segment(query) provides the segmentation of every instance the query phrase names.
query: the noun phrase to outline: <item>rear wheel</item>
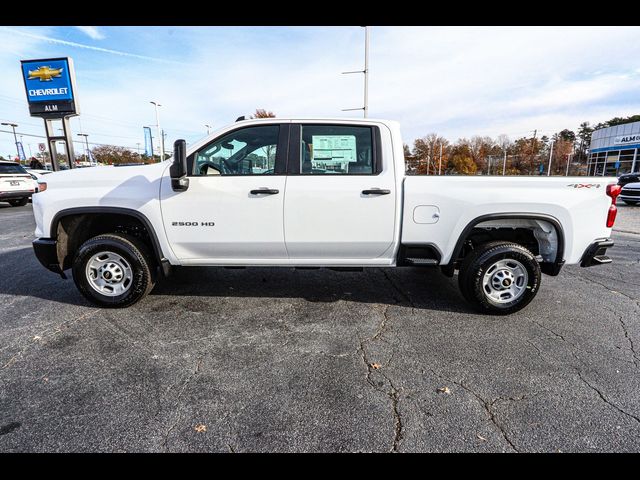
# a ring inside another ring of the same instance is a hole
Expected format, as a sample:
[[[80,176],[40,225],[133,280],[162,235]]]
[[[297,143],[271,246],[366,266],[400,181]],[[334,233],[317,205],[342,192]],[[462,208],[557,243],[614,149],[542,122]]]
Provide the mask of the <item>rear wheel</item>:
[[[533,300],[539,288],[541,280],[541,274],[540,267],[533,254],[523,246],[514,243],[497,241],[483,244],[479,246],[464,259],[459,272],[459,286],[464,297],[477,310],[483,313],[502,315],[513,313],[523,308]]]
[[[10,205],[14,207],[23,206],[27,204],[28,200],[28,199],[26,196],[25,198],[15,199],[9,200]]]
[[[73,277],[77,287],[84,297],[94,304],[104,307],[118,308],[127,307],[134,304],[146,296],[152,289],[155,283],[153,261],[149,251],[145,244],[135,237],[122,234],[102,234],[87,240],[78,250],[74,257],[72,265]]]

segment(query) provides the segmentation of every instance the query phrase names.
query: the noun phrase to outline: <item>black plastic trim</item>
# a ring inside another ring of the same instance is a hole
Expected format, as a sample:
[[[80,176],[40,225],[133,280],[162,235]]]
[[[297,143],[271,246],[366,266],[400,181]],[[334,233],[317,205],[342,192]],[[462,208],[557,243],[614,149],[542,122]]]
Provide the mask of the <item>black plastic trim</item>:
[[[60,267],[57,257],[57,242],[55,239],[47,238],[38,238],[32,242],[34,252],[37,258],[42,265],[49,270],[60,275],[64,278],[66,278],[66,276]]]
[[[546,262],[541,265],[541,270],[546,274],[554,276],[558,274],[564,262],[564,248],[565,244],[564,231],[561,224],[555,217],[545,214],[517,213],[497,213],[479,216],[472,220],[462,231],[458,239],[450,260],[448,264],[443,265],[443,267],[453,267],[462,249],[467,238],[474,227],[480,223],[491,220],[516,219],[529,219],[546,221],[552,224],[556,230],[558,237],[558,246],[555,262]]]
[[[612,239],[600,239],[590,244],[582,255],[580,265],[582,267],[588,267],[606,264],[607,263],[611,263],[611,259],[605,255],[607,249],[615,245]]]
[[[119,214],[133,217],[141,221],[149,233],[156,259],[160,265],[165,259],[163,254],[154,228],[146,216],[139,211],[122,207],[103,207],[95,206],[93,207],[79,207],[71,208],[59,211],[54,217],[51,223],[50,231],[50,235],[53,240],[57,237],[57,231],[60,220],[65,217],[71,215],[96,213],[107,214]]]

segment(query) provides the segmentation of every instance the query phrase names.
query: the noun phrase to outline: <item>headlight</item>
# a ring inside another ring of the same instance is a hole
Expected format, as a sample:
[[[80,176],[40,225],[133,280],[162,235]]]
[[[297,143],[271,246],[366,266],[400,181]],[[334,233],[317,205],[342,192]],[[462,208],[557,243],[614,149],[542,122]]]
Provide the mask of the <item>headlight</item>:
[[[47,188],[47,183],[45,182],[38,182],[38,186],[39,190],[40,193],[45,191]]]

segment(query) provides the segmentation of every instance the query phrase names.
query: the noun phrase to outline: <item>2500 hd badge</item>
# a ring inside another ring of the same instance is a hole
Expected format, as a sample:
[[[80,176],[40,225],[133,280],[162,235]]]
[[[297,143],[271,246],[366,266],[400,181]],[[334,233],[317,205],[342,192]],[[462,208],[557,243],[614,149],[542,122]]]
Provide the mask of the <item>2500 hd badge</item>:
[[[215,223],[213,222],[189,222],[177,221],[173,221],[171,226],[207,226],[211,227],[215,225]]]

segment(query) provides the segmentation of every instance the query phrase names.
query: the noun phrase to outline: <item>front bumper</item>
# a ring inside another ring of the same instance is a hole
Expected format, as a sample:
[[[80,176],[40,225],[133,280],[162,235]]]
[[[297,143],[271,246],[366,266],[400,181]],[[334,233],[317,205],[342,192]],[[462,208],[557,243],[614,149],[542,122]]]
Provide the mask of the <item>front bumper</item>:
[[[611,258],[605,255],[607,249],[615,245],[612,239],[602,239],[594,242],[586,249],[581,259],[580,266],[583,267],[587,267],[607,264],[612,262]]]
[[[21,198],[30,197],[35,193],[31,190],[19,190],[17,191],[12,191],[0,192],[0,200],[17,199]]]
[[[32,242],[35,254],[38,259],[43,266],[52,272],[60,274],[63,278],[67,278],[60,266],[57,256],[57,243],[55,239],[43,238],[38,238]]]

